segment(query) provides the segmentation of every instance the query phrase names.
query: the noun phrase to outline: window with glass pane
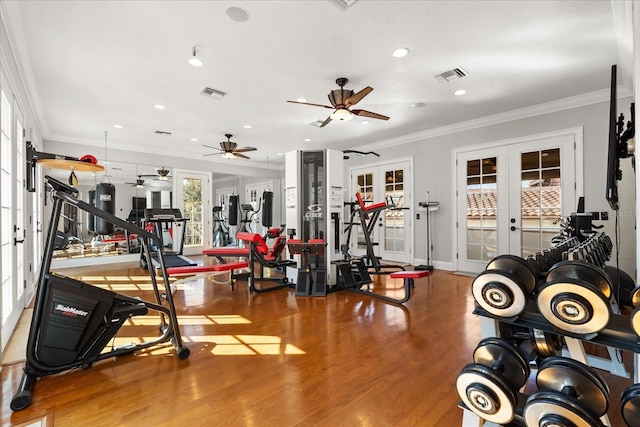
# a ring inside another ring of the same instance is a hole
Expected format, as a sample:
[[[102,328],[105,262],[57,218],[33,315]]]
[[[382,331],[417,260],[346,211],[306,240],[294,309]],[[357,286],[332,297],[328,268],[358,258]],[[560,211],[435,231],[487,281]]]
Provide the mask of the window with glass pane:
[[[560,232],[559,220],[562,214],[561,207],[561,183],[560,160],[560,148],[522,153],[521,158],[521,216],[522,220],[521,237],[521,256],[526,257],[537,253],[551,246],[551,238]]]
[[[497,255],[497,166],[497,157],[468,160],[467,163],[467,259],[480,261],[489,260]]]
[[[384,236],[384,250],[388,252],[404,252],[404,208],[404,175],[404,171],[400,169],[401,170],[385,171],[385,199],[393,204],[398,209],[384,210],[385,219]]]
[[[203,212],[202,189],[202,183],[200,179],[186,178],[183,179],[184,203],[184,211],[183,216],[190,219],[186,223],[185,242],[185,246],[203,246]]]
[[[358,189],[364,201],[373,201],[373,174],[369,173],[365,174],[359,175],[357,177]],[[361,227],[357,227],[357,244],[359,249],[366,249],[366,241]]]
[[[4,92],[0,92],[1,111],[0,126],[0,138],[1,148],[0,171],[1,192],[0,197],[0,218],[1,223],[0,236],[0,255],[2,259],[1,275],[2,299],[2,322],[4,323],[13,310],[14,296],[14,287],[11,279],[12,275],[13,262],[12,237],[13,224],[11,215],[12,211],[12,202],[11,161],[12,157],[11,148],[11,134],[12,132],[11,121],[12,112],[11,105]]]

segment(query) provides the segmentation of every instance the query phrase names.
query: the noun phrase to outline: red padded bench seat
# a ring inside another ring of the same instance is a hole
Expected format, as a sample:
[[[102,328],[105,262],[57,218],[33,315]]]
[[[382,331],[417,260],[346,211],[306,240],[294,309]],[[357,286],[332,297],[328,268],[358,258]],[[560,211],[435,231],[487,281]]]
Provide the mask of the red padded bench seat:
[[[248,257],[250,248],[230,247],[214,247],[216,248],[211,248],[203,250],[203,254],[210,256],[237,257]]]
[[[390,275],[391,278],[414,279],[423,277],[431,275],[429,274],[431,273],[427,270],[413,270],[411,271],[402,271],[392,272]]]
[[[181,275],[187,275],[210,272],[221,272],[244,268],[248,267],[248,262],[235,262],[233,263],[220,264],[210,265],[190,266],[178,267],[171,267],[166,269],[168,275],[172,276]]]

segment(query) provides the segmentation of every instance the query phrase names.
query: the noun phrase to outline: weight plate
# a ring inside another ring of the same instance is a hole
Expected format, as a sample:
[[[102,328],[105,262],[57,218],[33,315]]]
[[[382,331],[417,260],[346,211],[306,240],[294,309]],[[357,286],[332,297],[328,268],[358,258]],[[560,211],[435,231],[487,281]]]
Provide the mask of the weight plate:
[[[469,364],[463,368],[457,380],[456,387],[460,397],[466,407],[481,418],[497,424],[506,424],[512,421],[515,415],[517,397],[514,391],[510,389],[507,383],[503,380],[501,376],[485,366],[474,364]]]
[[[628,427],[640,427],[640,384],[635,384],[630,386],[623,392],[621,400],[621,410],[623,418]]]
[[[551,324],[560,329],[574,334],[588,334],[598,332],[606,327],[611,316],[611,308],[609,302],[599,290],[586,283],[573,283],[574,278],[565,280],[551,281],[544,284],[538,293],[537,302],[540,312]]]
[[[598,417],[583,407],[580,403],[570,396],[558,392],[550,391],[539,391],[529,396],[523,410],[523,417],[527,427],[598,427],[603,426]]]
[[[512,389],[516,390],[522,387],[528,379],[530,372],[530,368],[528,362],[525,357],[516,346],[509,342],[498,338],[484,338],[478,345],[474,352],[473,357],[475,363],[481,365],[488,367],[500,374],[508,383]]]
[[[636,286],[638,287],[635,287],[631,294],[631,302],[633,307],[640,307],[640,286]]]
[[[638,306],[632,313],[630,317],[631,325],[632,328],[639,337],[640,335],[640,306]]]
[[[530,334],[532,346],[534,351],[538,356],[543,358],[555,356],[560,356],[564,345],[562,336],[545,332],[536,328],[532,329]]]
[[[527,293],[523,287],[516,278],[507,273],[494,270],[481,272],[474,280],[472,284],[472,293],[477,303],[487,312],[495,316],[507,318],[519,315],[524,309],[528,298]]]
[[[536,281],[536,272],[530,264],[524,259],[515,255],[506,254],[502,255],[499,255],[489,262],[485,270],[498,270],[509,273],[519,281],[524,287],[527,293],[531,292],[535,289]]]
[[[611,280],[604,270],[590,263],[582,261],[563,261],[556,264],[550,269],[546,281],[561,281],[569,278],[585,282],[599,289],[606,298],[610,299],[612,292],[612,284]]]
[[[607,412],[609,404],[609,388],[605,381],[594,371],[587,366],[579,362],[572,359],[556,357],[552,357],[544,360],[540,363],[536,381],[539,390],[554,391],[566,394],[571,395],[585,407],[598,416],[601,416]]]

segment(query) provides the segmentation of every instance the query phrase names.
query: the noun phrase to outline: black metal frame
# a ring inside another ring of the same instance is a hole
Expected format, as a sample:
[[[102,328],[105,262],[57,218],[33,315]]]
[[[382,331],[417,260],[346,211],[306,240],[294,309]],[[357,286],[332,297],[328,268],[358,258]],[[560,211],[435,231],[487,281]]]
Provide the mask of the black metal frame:
[[[254,242],[250,242],[250,248],[248,260],[249,268],[248,282],[250,290],[256,293],[261,293],[286,288],[291,288],[296,287],[294,283],[288,281],[286,276],[281,278],[277,277],[264,277],[264,268],[274,269],[283,268],[289,266],[294,266],[298,264],[292,260],[282,260],[278,255],[275,262],[268,262],[258,250]],[[271,287],[258,289],[255,285],[255,281],[266,282],[274,282],[279,284]],[[256,277],[254,269],[254,261],[258,261],[260,273],[258,277]]]
[[[41,267],[26,351],[26,362],[23,376],[18,389],[11,402],[11,410],[25,409],[31,402],[31,391],[39,377],[54,374],[78,367],[87,368],[97,361],[130,353],[170,341],[176,349],[176,355],[182,360],[187,359],[191,351],[183,345],[172,295],[169,286],[169,281],[162,253],[158,257],[163,282],[164,292],[160,293],[155,272],[149,270],[156,300],[155,302],[146,301],[107,291],[85,283],[50,273],[50,269],[54,250],[55,237],[64,203],[68,203],[142,237],[143,250],[150,257],[150,250],[147,241],[152,241],[158,246],[161,242],[157,236],[131,224],[76,198],[77,190],[47,176],[46,181],[52,187],[54,204],[46,240]],[[52,278],[62,281],[74,282],[85,288],[112,294],[113,299],[122,305],[113,309],[112,316],[118,318],[114,325],[107,321],[92,333],[97,337],[87,344],[86,349],[79,355],[77,360],[55,366],[49,365],[40,360],[38,356],[38,349],[41,344],[39,337],[47,307],[47,297]],[[112,349],[103,353],[102,351],[121,326],[130,316],[146,314],[149,309],[157,311],[160,317],[159,327],[161,334],[158,338],[137,344]],[[167,302],[168,307],[163,306],[163,300]]]

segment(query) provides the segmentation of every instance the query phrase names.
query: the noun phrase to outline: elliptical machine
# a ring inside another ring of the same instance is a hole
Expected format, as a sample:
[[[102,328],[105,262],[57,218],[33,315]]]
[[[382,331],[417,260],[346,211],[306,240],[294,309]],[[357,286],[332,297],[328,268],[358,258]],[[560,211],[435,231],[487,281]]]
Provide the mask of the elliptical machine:
[[[141,237],[142,249],[147,257],[151,257],[149,241],[161,248],[161,241],[159,237],[76,198],[77,190],[48,176],[46,180],[53,192],[53,206],[38,284],[26,351],[26,362],[23,376],[18,389],[9,406],[14,412],[27,408],[32,401],[32,390],[38,378],[77,368],[89,368],[97,361],[131,353],[170,341],[176,350],[176,354],[181,361],[189,358],[190,350],[183,345],[162,252],[157,253],[163,282],[164,292],[160,293],[156,276],[153,269],[149,270],[156,301],[152,302],[119,294],[90,284],[55,273],[50,272],[52,257],[55,247],[55,238],[64,202],[70,204]],[[108,344],[116,335],[120,328],[129,318],[148,314],[150,310],[158,311],[160,336],[148,341],[108,348]],[[165,301],[169,307],[162,306]]]
[[[226,225],[222,210],[222,206],[213,206],[213,218],[215,225],[213,233],[213,247],[223,247],[227,246],[231,244],[231,240],[228,226]]]

